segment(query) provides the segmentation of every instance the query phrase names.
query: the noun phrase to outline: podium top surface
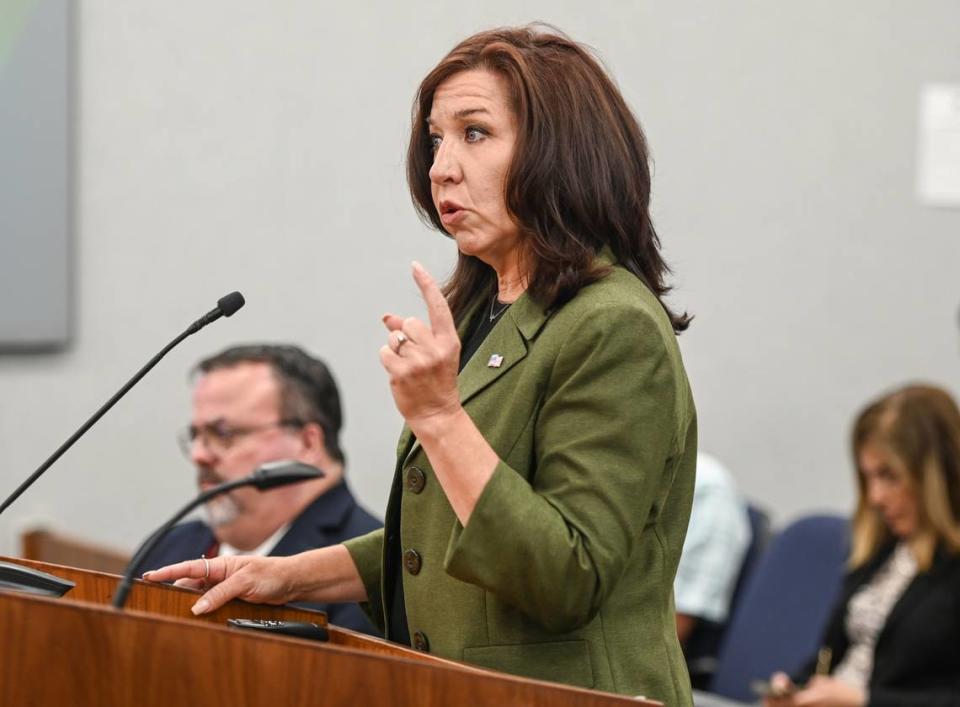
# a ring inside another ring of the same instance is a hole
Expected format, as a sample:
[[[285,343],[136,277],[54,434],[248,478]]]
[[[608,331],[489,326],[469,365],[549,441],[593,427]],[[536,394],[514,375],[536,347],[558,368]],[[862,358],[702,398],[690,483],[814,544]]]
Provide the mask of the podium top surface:
[[[327,623],[321,612],[232,601],[219,610],[198,617],[189,612],[198,592],[178,587],[136,582],[126,611],[118,611],[109,605],[120,578],[109,574],[13,558],[0,558],[47,572],[77,583],[75,588],[59,600],[0,590],[0,631],[9,639],[0,643],[0,704],[101,706],[128,705],[167,707],[177,702],[232,707],[346,705],[352,707],[410,705],[418,707],[516,704],[537,707],[612,707],[619,705],[655,705],[659,703],[503,674],[436,657],[328,624],[329,643],[227,628],[227,618],[258,618]]]

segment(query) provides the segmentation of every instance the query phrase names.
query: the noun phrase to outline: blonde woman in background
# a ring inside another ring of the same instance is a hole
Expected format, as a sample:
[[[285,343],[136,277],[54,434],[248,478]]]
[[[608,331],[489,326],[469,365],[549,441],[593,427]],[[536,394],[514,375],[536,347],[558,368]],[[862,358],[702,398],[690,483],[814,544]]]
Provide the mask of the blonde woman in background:
[[[826,707],[960,706],[960,409],[943,389],[917,385],[899,389],[866,406],[855,422],[852,439],[860,499],[852,523],[852,551],[843,592],[826,631],[819,658],[793,679],[780,672],[772,678],[773,695],[763,701],[767,707],[821,706]]]

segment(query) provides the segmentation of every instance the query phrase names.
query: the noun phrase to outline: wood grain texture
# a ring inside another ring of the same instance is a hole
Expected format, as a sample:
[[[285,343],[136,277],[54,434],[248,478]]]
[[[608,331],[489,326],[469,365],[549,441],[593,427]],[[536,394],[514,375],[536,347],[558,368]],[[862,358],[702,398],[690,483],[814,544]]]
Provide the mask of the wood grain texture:
[[[0,705],[107,707],[132,705],[166,707],[176,704],[234,707],[346,705],[350,707],[528,705],[534,707],[600,707],[659,704],[501,674],[434,657],[347,630],[331,627],[329,644],[226,628],[224,619],[235,616],[316,621],[318,614],[286,607],[271,607],[232,602],[212,616],[195,617],[188,611],[197,593],[163,585],[138,584],[131,594],[131,609],[120,612],[108,605],[119,578],[112,575],[21,560],[11,560],[75,581],[78,586],[62,599],[51,599],[0,590]]]
[[[322,626],[327,626],[327,618],[324,612],[288,607],[277,607],[253,604],[241,601],[232,601],[214,612],[197,617],[191,613],[190,608],[199,598],[200,592],[190,589],[135,580],[127,601],[126,608],[162,615],[222,624],[229,618],[276,619],[312,622]],[[73,567],[16,558],[0,558],[3,561],[14,562],[40,570],[74,582],[77,586],[64,597],[71,600],[106,605],[110,605],[121,578],[116,575]]]

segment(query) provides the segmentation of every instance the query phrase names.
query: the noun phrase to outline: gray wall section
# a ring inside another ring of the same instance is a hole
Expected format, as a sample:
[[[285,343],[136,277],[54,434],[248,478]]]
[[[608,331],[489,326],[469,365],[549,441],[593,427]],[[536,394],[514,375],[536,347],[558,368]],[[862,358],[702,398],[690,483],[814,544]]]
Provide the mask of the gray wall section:
[[[958,392],[960,364],[956,315],[960,294],[960,211],[924,208],[914,198],[917,96],[924,81],[960,82],[960,5],[954,1],[775,3],[741,0],[720,3],[578,2],[492,0],[474,6],[431,3],[242,3],[226,0],[180,5],[89,0],[79,4],[77,215],[79,298],[75,344],[63,355],[0,357],[0,484],[10,490],[146,359],[225,292],[240,288],[250,302],[243,311],[185,342],[0,520],[0,550],[12,551],[17,532],[35,520],[130,548],[193,492],[192,472],[176,451],[174,431],[190,414],[186,371],[197,358],[230,342],[268,339],[297,341],[327,358],[343,388],[350,481],[372,510],[384,510],[399,422],[376,352],[384,340],[381,313],[424,314],[407,265],[415,258],[443,277],[455,258],[449,241],[423,227],[411,209],[404,182],[403,156],[413,91],[423,74],[461,37],[482,27],[544,19],[599,49],[645,126],[655,159],[654,205],[658,228],[675,273],[674,304],[697,315],[681,342],[699,406],[703,447],[727,463],[746,493],[772,509],[779,522],[818,508],[846,512],[854,497],[846,441],[850,418],[863,402],[886,387],[919,377]]]
[[[42,0],[34,4],[5,61],[0,64],[0,242],[0,349],[41,349],[66,345],[70,330],[70,278],[69,115],[69,3],[65,0]]]

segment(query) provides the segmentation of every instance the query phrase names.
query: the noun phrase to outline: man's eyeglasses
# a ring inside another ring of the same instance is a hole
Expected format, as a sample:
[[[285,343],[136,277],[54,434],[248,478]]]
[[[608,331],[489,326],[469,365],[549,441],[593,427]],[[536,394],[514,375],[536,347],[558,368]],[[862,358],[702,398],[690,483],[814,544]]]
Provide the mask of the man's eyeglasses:
[[[225,454],[242,438],[268,429],[288,427],[298,429],[303,427],[306,423],[298,419],[285,419],[274,422],[251,426],[234,426],[221,421],[209,424],[197,426],[192,425],[178,434],[178,442],[184,454],[190,459],[193,443],[199,439],[201,444],[210,452],[217,455]]]

